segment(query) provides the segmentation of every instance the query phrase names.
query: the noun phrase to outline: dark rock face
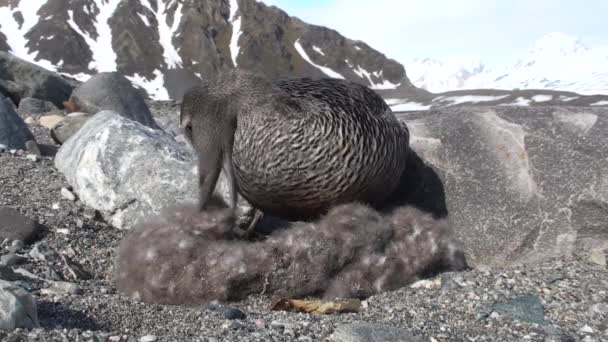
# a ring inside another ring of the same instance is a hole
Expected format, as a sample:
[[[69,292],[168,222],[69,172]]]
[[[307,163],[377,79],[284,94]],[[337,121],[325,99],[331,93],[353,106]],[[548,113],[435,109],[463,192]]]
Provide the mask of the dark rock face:
[[[143,98],[139,93],[124,76],[116,72],[109,72],[107,73],[100,73],[92,77],[86,82],[74,89],[71,99],[79,109],[93,115],[103,110],[110,110],[115,111],[128,118],[155,129],[159,128],[153,118]]]
[[[58,72],[76,75],[81,79],[99,72],[116,71],[124,75],[139,77],[149,82],[160,82],[168,92],[161,95],[180,100],[183,86],[173,80],[176,72],[180,75],[188,75],[186,86],[196,78],[236,67],[261,72],[270,77],[296,76],[303,77],[342,77],[373,87],[380,92],[391,91],[401,95],[417,90],[408,80],[402,65],[374,50],[364,43],[347,39],[332,29],[310,25],[289,16],[279,9],[254,0],[187,0],[181,1],[159,0],[155,1],[139,0],[100,2],[92,0],[48,0],[37,7],[38,20],[25,32],[26,46],[20,48],[35,56],[37,62],[43,60],[55,65]],[[23,12],[31,12],[34,8],[26,8],[24,2],[15,1],[9,7],[14,18],[23,18]],[[8,46],[0,26],[0,50],[9,50]]]
[[[5,148],[14,149],[26,149],[26,141],[35,140],[29,129],[21,117],[16,113],[11,100],[0,95],[0,145],[4,145]]]
[[[586,251],[603,246],[608,242],[608,183],[605,176],[608,170],[608,110],[604,108],[546,107],[466,107],[437,109],[428,112],[399,115],[408,125],[412,134],[411,147],[439,174],[444,186],[449,217],[465,247],[470,264],[492,266],[533,262],[551,257]]]
[[[22,98],[31,97],[51,102],[59,108],[63,108],[63,102],[69,98],[73,87],[70,83],[57,74],[25,61],[5,52],[0,52],[0,92],[11,98],[14,102],[18,104]]]

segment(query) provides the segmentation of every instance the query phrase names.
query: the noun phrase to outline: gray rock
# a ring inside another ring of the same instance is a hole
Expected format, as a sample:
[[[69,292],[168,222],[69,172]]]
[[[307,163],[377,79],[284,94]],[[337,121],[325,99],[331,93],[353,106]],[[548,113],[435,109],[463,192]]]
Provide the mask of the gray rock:
[[[25,144],[26,149],[28,153],[36,156],[41,156],[42,154],[41,150],[38,144],[33,140],[28,140]]]
[[[50,287],[41,290],[41,294],[54,295],[77,294],[81,294],[82,290],[77,284],[69,282],[57,281],[52,283]]]
[[[31,63],[16,57],[12,54],[0,51],[0,80],[4,80],[4,87],[0,83],[0,91],[8,93],[8,95],[15,103],[19,103],[23,99],[29,97],[51,102],[59,108],[63,108],[63,101],[67,100],[72,92],[73,86],[67,81],[57,74]]]
[[[62,144],[66,141],[78,131],[86,122],[91,116],[90,114],[77,112],[68,114],[64,119],[51,129],[50,133],[53,140],[58,144]]]
[[[532,323],[543,324],[544,322],[544,308],[538,296],[532,295],[526,295],[524,296],[516,297],[505,303],[498,303],[493,305],[493,310],[501,316],[507,316],[513,319]]]
[[[26,217],[16,210],[10,207],[0,207],[0,239],[21,240],[28,242],[32,241],[36,236],[39,233],[40,227],[36,222]]]
[[[36,301],[33,296],[24,289],[8,281],[0,280],[0,329],[12,331],[18,328],[33,329],[41,326],[38,321]]]
[[[5,266],[12,266],[16,265],[21,264],[27,260],[27,258],[21,256],[16,254],[10,253],[11,254],[7,254],[0,256],[0,265]]]
[[[26,149],[26,142],[30,140],[35,140],[27,125],[20,116],[16,113],[12,104],[11,100],[0,95],[0,144],[9,149]]]
[[[168,134],[160,130],[153,130],[138,123],[124,118],[115,112],[105,111],[95,115],[70,139],[59,150],[55,159],[55,164],[83,203],[106,214],[108,221],[118,228],[130,228],[140,219],[159,213],[162,208],[178,203],[194,202],[197,198],[197,174],[196,157],[189,153]],[[227,196],[226,180],[221,175],[217,192],[218,196]],[[250,206],[241,198],[239,204],[243,213],[250,213]]]
[[[420,341],[422,340],[414,336],[406,330],[391,326],[366,323],[351,323],[338,326],[334,332],[329,338],[330,341],[341,342],[401,342]]]
[[[410,127],[412,147],[439,176],[442,184],[440,188],[426,190],[427,203],[444,203],[458,237],[465,245],[468,265],[475,267],[535,262],[548,258],[592,250],[608,243],[604,228],[608,226],[608,180],[605,176],[608,171],[608,109],[603,108],[549,107],[472,107],[450,108],[398,115]]]
[[[58,110],[57,106],[56,106],[51,102],[29,97],[21,99],[19,103],[18,110],[17,112],[23,117],[32,115],[37,114],[45,113]]]
[[[73,91],[71,99],[79,109],[90,114],[95,114],[101,111],[107,110],[114,111],[125,117],[155,129],[159,128],[154,120],[150,111],[143,98],[140,94],[132,85],[128,79],[116,72],[104,72],[95,75],[79,86]]]

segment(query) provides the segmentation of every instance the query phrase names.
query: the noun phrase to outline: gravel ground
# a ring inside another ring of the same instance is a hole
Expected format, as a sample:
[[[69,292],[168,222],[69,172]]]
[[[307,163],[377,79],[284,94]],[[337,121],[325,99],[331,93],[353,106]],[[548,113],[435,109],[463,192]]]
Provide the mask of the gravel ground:
[[[20,152],[8,152],[0,153],[0,206],[10,206],[42,225],[40,236],[35,242],[21,248],[13,246],[11,241],[3,241],[1,255],[13,253],[24,257],[21,263],[10,267],[30,275],[21,283],[30,288],[38,302],[39,318],[42,328],[33,330],[0,331],[0,341],[73,341],[322,341],[332,334],[337,327],[354,322],[368,322],[379,328],[382,324],[401,328],[424,341],[608,341],[608,272],[602,262],[593,262],[585,255],[547,261],[541,264],[491,271],[474,270],[456,273],[446,273],[401,289],[368,298],[359,313],[332,314],[323,316],[270,311],[271,299],[264,296],[254,296],[242,302],[200,307],[166,306],[137,303],[116,292],[112,279],[115,250],[124,232],[111,227],[94,211],[62,195],[62,188],[70,189],[63,176],[54,169],[52,157],[40,157],[35,162]],[[48,130],[34,125],[31,129],[39,142],[52,145]],[[169,104],[151,105],[154,114],[175,112],[176,107]],[[235,308],[245,313],[245,319],[228,319],[224,316],[235,316]]]

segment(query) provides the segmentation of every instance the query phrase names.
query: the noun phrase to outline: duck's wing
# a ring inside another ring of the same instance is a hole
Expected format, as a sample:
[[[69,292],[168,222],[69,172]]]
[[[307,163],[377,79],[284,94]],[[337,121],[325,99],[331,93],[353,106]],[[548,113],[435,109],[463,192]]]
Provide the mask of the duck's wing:
[[[351,113],[354,115],[373,115],[380,116],[393,115],[391,109],[381,97],[375,92],[366,86],[344,80],[327,78],[318,79],[304,78],[299,78],[295,79],[279,79],[274,82],[277,87],[292,98],[296,99],[300,102],[307,102],[328,107],[332,112],[337,110]]]

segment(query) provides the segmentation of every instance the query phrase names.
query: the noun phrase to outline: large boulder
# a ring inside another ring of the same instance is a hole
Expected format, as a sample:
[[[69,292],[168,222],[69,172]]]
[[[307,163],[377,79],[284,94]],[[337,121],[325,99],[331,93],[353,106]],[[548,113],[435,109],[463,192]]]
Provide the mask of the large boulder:
[[[116,72],[103,72],[93,76],[75,89],[72,94],[71,101],[81,110],[91,114],[95,114],[104,110],[108,110],[116,112],[130,119],[152,128],[157,129],[159,128],[154,120],[150,111],[143,97],[132,85],[130,81],[120,74]]]
[[[102,111],[92,117],[69,139],[60,148],[55,158],[55,164],[58,170],[63,173],[83,203],[104,213],[113,225],[120,228],[130,228],[142,218],[146,218],[159,213],[162,208],[179,203],[191,203],[196,201],[198,195],[197,164],[195,155],[174,140],[171,135],[161,130],[155,130],[128,119],[113,111]],[[222,174],[219,181],[215,199],[225,202],[228,191],[226,180]],[[242,215],[251,216],[250,209],[247,203],[241,200],[240,207]]]
[[[10,149],[25,149],[25,143],[29,140],[34,140],[34,138],[28,127],[20,116],[16,112],[11,100],[0,95],[0,145]]]
[[[0,91],[12,99],[14,103],[19,103],[23,98],[30,97],[52,102],[56,107],[63,108],[63,102],[67,100],[72,92],[73,86],[65,79],[55,73],[16,57],[9,53],[0,51]]]
[[[464,242],[469,264],[475,266],[493,266],[534,262],[546,258],[608,247],[608,134],[608,108],[541,107],[497,107],[480,107],[445,108],[426,112],[414,112],[398,116],[408,124],[412,134],[411,145],[438,173],[443,183],[449,216],[460,239]]]

